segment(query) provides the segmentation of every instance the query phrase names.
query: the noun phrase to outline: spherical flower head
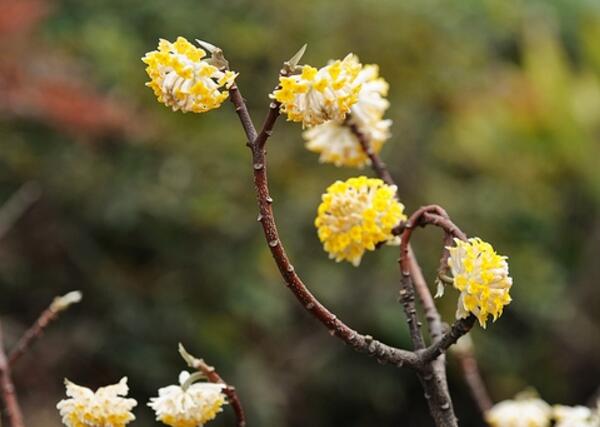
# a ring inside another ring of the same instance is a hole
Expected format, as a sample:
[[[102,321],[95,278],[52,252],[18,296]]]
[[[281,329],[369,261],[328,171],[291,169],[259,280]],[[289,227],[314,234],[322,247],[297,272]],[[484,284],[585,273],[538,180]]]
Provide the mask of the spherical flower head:
[[[495,405],[486,413],[485,417],[490,426],[495,427],[550,427],[551,407],[547,403],[538,398],[524,398],[515,400],[505,400]]]
[[[151,80],[146,85],[152,88],[159,101],[177,111],[202,113],[218,107],[228,98],[228,90],[233,84],[237,74],[227,70],[222,70],[211,64],[209,60],[205,59],[206,54],[204,50],[193,45],[183,37],[178,37],[174,43],[161,39],[158,45],[158,50],[147,53],[141,60],[147,64],[146,71]]]
[[[354,266],[358,266],[365,251],[372,251],[378,243],[395,241],[392,229],[406,218],[403,205],[396,198],[396,187],[385,184],[381,179],[362,177],[351,178],[346,181],[337,181],[328,188],[322,199],[315,222],[319,238],[323,244],[326,252],[338,262],[344,260],[351,262]]]
[[[572,407],[560,405],[555,405],[553,408],[553,415],[555,422],[554,427],[600,427],[600,406],[594,410],[587,407],[579,406]]]
[[[327,66],[318,69],[308,65],[303,65],[301,73],[288,76],[280,76],[279,87],[269,96],[281,104],[281,112],[287,114],[288,120],[298,122],[302,122],[304,127],[309,127],[321,124],[331,120],[342,121],[350,110],[351,106],[357,102],[361,84],[356,80],[361,69],[361,65],[353,54],[349,54],[342,60],[331,61]]]
[[[485,242],[478,238],[472,238],[467,241],[455,239],[455,246],[447,248],[451,254],[448,261],[453,277],[453,286],[461,292],[456,315],[458,319],[467,317],[471,314],[476,316],[481,326],[485,329],[488,317],[492,316],[494,321],[502,314],[504,306],[512,302],[509,293],[512,283],[512,279],[509,275],[506,257],[498,255],[490,244]]]
[[[379,153],[384,143],[390,135],[391,120],[386,120],[382,118],[385,111],[389,106],[389,102],[385,99],[388,89],[388,83],[379,76],[378,66],[374,65],[365,65],[358,74],[357,81],[361,86],[358,97],[358,101],[352,106],[348,121],[331,121],[306,130],[303,134],[307,148],[311,151],[320,153],[320,161],[324,163],[331,163],[337,166],[344,166],[361,168],[370,164],[370,160],[361,146],[357,136],[353,133],[348,125],[355,125],[360,132],[368,139],[371,150],[375,153]]]
[[[100,388],[95,392],[85,387],[79,386],[65,379],[67,399],[62,400],[56,405],[62,417],[62,422],[68,427],[122,427],[136,418],[130,411],[138,404],[135,400],[122,397],[128,394],[127,378],[125,376],[116,384]]]
[[[223,392],[225,385],[205,382],[197,382],[187,386],[186,382],[190,376],[188,372],[182,371],[179,377],[179,385],[172,385],[159,389],[159,396],[151,399],[148,405],[155,411],[157,420],[172,427],[198,427],[213,419],[222,411],[222,407],[226,402],[226,397]]]

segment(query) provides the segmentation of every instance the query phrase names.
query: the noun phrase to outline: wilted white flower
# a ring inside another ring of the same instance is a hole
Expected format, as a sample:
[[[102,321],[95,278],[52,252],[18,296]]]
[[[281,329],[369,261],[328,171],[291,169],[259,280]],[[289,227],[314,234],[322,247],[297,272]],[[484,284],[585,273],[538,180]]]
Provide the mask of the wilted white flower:
[[[556,422],[554,427],[600,427],[600,407],[593,410],[587,407],[579,406],[572,407],[560,405],[555,405],[553,408],[553,416]]]
[[[65,379],[67,399],[61,400],[57,405],[64,424],[69,427],[122,427],[136,418],[130,411],[138,404],[135,400],[122,397],[128,394],[127,378],[125,376],[116,384],[100,388],[95,392],[88,388],[77,385]]]
[[[173,427],[198,427],[215,418],[218,413],[222,411],[222,407],[226,402],[226,397],[223,390],[227,385],[203,382],[187,384],[190,374],[182,370],[179,377],[179,385],[172,385],[159,389],[159,396],[151,399],[148,405],[155,411],[157,420]]]
[[[487,422],[493,427],[546,427],[550,426],[551,408],[546,402],[538,398],[518,398],[515,400],[506,400],[494,405],[492,409],[488,411],[485,417]]]

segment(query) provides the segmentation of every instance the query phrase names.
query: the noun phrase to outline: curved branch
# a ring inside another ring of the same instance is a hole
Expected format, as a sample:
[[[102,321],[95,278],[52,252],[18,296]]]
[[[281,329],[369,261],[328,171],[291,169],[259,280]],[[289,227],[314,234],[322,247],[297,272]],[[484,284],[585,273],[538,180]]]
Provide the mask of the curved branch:
[[[261,132],[257,135],[238,88],[234,87],[234,91],[230,98],[235,107],[247,136],[252,154],[254,181],[259,209],[258,220],[262,226],[264,234],[273,257],[287,286],[304,308],[322,323],[329,331],[332,336],[337,336],[354,349],[358,351],[367,353],[386,363],[409,366],[414,368],[418,368],[418,358],[414,352],[404,350],[389,346],[366,335],[361,334],[348,326],[322,304],[317,299],[308,289],[297,274],[290,261],[279,237],[273,213],[272,204],[273,200],[270,195],[267,178],[267,164],[265,149],[265,144],[279,115],[279,104],[274,102],[270,104],[269,112],[264,122]]]
[[[402,277],[401,298],[411,333],[411,338],[416,348],[424,348],[423,339],[419,329],[420,325],[416,317],[413,299],[415,289],[423,306],[432,342],[438,341],[443,333],[441,316],[435,305],[430,291],[410,244],[408,244],[405,256],[408,265],[409,277],[403,272]],[[423,371],[418,375],[426,394],[431,413],[437,425],[457,425],[447,384],[445,356],[441,356],[423,366]],[[357,138],[363,150],[371,161],[371,165],[376,174],[386,183],[394,185],[395,183],[385,164],[373,150],[367,137],[355,126],[346,121],[346,123]],[[401,235],[404,231],[406,223],[401,223],[393,229],[393,235]],[[442,216],[449,217],[443,208],[434,205],[433,210]],[[412,283],[409,282],[412,277]]]
[[[400,263],[403,275],[409,274],[409,245],[413,230],[418,226],[434,225],[443,229],[447,235],[466,241],[466,235],[448,218],[443,209],[436,205],[428,205],[420,208],[414,212],[406,223],[402,234],[400,247],[401,255]],[[470,331],[473,326],[476,318],[472,315],[464,319],[457,320],[449,331],[423,351],[418,352],[423,363],[427,363],[437,358],[463,335]]]

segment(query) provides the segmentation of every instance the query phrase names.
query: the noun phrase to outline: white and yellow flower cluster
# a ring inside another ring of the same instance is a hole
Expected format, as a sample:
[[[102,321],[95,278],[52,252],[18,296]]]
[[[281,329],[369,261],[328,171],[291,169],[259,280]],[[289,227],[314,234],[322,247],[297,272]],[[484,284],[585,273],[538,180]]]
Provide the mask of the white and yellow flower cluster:
[[[514,400],[507,400],[497,403],[486,415],[486,421],[493,427],[546,427],[550,426],[550,419],[552,412],[552,408],[544,401],[538,398],[531,397],[525,398],[518,398]]]
[[[391,230],[406,218],[403,205],[396,200],[396,187],[385,184],[381,179],[362,177],[351,178],[344,182],[338,181],[328,187],[322,199],[315,222],[319,237],[324,246],[325,251],[338,262],[344,260],[351,262],[354,266],[358,266],[365,251],[375,249],[376,244],[395,240]]]
[[[119,383],[100,388],[95,392],[88,388],[77,385],[65,379],[67,399],[61,400],[57,405],[64,424],[68,427],[123,427],[136,418],[131,411],[137,404],[136,400],[125,398],[128,392],[127,378],[123,378]],[[190,381],[190,374],[184,370],[179,377],[179,385],[173,385],[158,389],[159,396],[151,399],[148,405],[155,411],[157,419],[167,425],[174,427],[200,427],[209,421],[213,420],[226,402],[226,397],[223,391],[226,385],[211,383]]]
[[[482,327],[486,327],[487,319],[491,315],[494,321],[502,314],[504,306],[512,302],[509,293],[512,283],[512,279],[509,275],[506,257],[497,254],[491,245],[478,238],[472,238],[467,241],[455,239],[455,246],[446,248],[451,252],[448,261],[453,277],[453,286],[461,292],[456,315],[458,319],[467,317],[471,314],[475,315]]]
[[[133,399],[124,398],[128,394],[127,378],[122,378],[119,383],[99,388],[95,393],[88,388],[79,386],[65,379],[67,399],[61,400],[57,406],[64,424],[68,427],[122,427],[136,418],[131,411],[138,403]]]
[[[280,76],[279,87],[269,96],[281,104],[281,112],[287,114],[288,120],[296,122],[302,122],[305,127],[315,126],[331,120],[340,121],[344,120],[352,105],[357,102],[361,84],[358,78],[361,66],[355,55],[349,54],[342,60],[336,60],[319,69],[313,67],[309,65],[304,65],[300,74],[296,74],[289,76]]]
[[[386,81],[379,76],[379,69],[377,65],[365,65],[361,70],[356,80],[361,86],[357,101],[351,108],[349,118],[345,121],[331,121],[309,129],[303,133],[307,148],[314,152],[320,153],[320,162],[331,163],[337,166],[362,167],[371,163],[354,132],[350,129],[349,125],[355,125],[368,141],[372,151],[378,154],[390,134],[391,121],[382,118],[389,105],[386,98],[389,86]]]
[[[172,427],[199,427],[214,419],[218,413],[222,411],[222,407],[226,402],[226,397],[223,392],[225,385],[205,382],[198,382],[190,384],[186,384],[190,376],[188,372],[182,371],[179,377],[179,385],[172,385],[159,389],[159,396],[151,399],[149,406],[155,411],[157,420]]]
[[[221,70],[205,59],[206,54],[204,50],[193,45],[183,37],[178,37],[174,43],[161,39],[158,45],[158,50],[147,53],[141,60],[148,65],[146,70],[151,80],[146,85],[152,88],[159,101],[177,111],[202,113],[218,107],[228,98],[228,89],[232,86],[237,75],[233,72],[226,70]]]
[[[562,405],[556,405],[552,407],[543,400],[537,397],[525,396],[518,396],[513,400],[506,400],[494,405],[492,409],[488,411],[485,417],[488,424],[492,427],[547,427],[551,426],[558,427],[600,427],[600,405],[593,409],[582,406],[571,407]]]
[[[553,415],[555,422],[554,427],[600,427],[600,401],[597,405],[594,409],[582,406],[568,407],[570,406],[556,405],[553,408]]]

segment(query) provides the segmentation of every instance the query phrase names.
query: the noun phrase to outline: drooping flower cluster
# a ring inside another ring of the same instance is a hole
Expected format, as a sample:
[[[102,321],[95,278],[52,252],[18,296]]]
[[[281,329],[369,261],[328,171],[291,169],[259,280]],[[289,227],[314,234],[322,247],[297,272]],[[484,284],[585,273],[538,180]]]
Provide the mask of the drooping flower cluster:
[[[342,60],[336,60],[319,69],[304,64],[301,73],[288,76],[281,76],[279,80],[279,87],[269,96],[281,104],[281,112],[287,114],[288,120],[298,122],[302,122],[305,127],[315,126],[331,120],[340,121],[344,120],[352,105],[357,102],[361,84],[357,78],[361,69],[361,65],[354,54],[349,54]]]
[[[548,427],[551,425],[555,427],[600,427],[600,404],[594,409],[582,406],[571,407],[562,405],[556,405],[552,407],[543,400],[527,391],[516,396],[514,400],[506,400],[494,405],[492,409],[487,412],[485,417],[490,426],[495,427]]]
[[[193,45],[183,37],[178,37],[175,43],[160,39],[157,50],[147,53],[141,60],[148,65],[146,70],[151,80],[146,85],[152,88],[159,101],[177,111],[202,113],[219,107],[228,96],[228,91],[237,75],[229,70],[221,70],[204,58],[207,54],[204,50]]]
[[[527,398],[518,398],[515,400],[507,400],[500,402],[487,412],[486,419],[490,426],[495,427],[546,427],[550,426],[550,419],[552,412],[551,406],[539,398],[529,397]]]
[[[79,386],[65,379],[67,399],[61,400],[57,405],[64,424],[68,427],[122,427],[136,418],[131,411],[138,403],[133,399],[124,398],[128,392],[127,379],[125,376],[116,384],[100,388],[95,392],[85,387]]]
[[[597,407],[593,409],[582,406],[568,407],[570,406],[556,405],[553,408],[553,415],[555,422],[554,427],[600,427],[600,403],[599,401]]]
[[[497,254],[491,245],[478,238],[472,238],[467,241],[455,240],[455,246],[447,248],[450,253],[448,264],[453,274],[453,286],[461,292],[458,303],[456,318],[466,318],[471,313],[477,317],[481,326],[486,327],[487,319],[491,315],[494,321],[502,314],[504,306],[512,302],[509,293],[512,283],[512,279],[509,275],[506,257]]]
[[[337,261],[347,260],[357,267],[365,251],[375,249],[376,244],[394,239],[392,229],[406,218],[403,205],[396,200],[396,187],[385,184],[381,179],[362,177],[351,178],[344,182],[338,180],[328,188],[322,199],[315,222],[319,237],[329,255]]]
[[[215,418],[218,413],[222,411],[222,407],[226,402],[226,398],[223,392],[225,385],[205,382],[198,382],[190,384],[186,384],[191,375],[183,370],[179,377],[179,385],[172,385],[159,389],[159,396],[151,399],[149,405],[155,412],[157,420],[172,427],[198,427]]]
[[[351,108],[351,113],[347,121],[331,121],[307,130],[303,134],[308,149],[314,152],[320,153],[320,161],[338,166],[362,167],[371,163],[354,132],[350,129],[349,125],[355,125],[368,141],[371,149],[374,153],[379,153],[383,144],[390,136],[391,121],[382,118],[389,105],[386,98],[389,85],[379,74],[378,65],[365,65],[361,70],[357,79],[361,86],[357,101]]]

